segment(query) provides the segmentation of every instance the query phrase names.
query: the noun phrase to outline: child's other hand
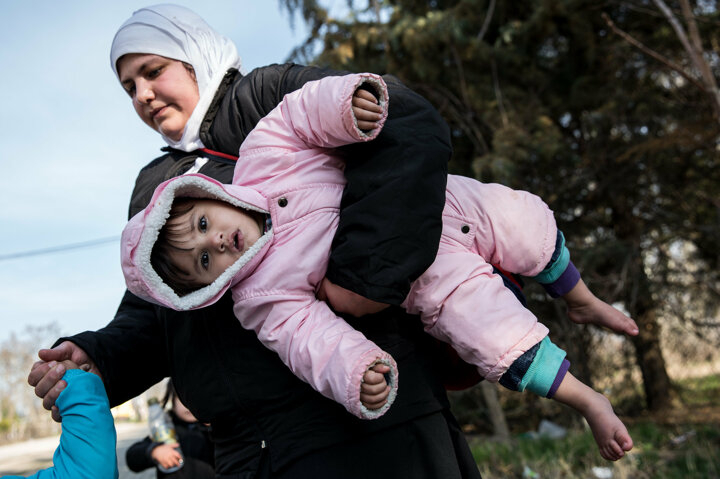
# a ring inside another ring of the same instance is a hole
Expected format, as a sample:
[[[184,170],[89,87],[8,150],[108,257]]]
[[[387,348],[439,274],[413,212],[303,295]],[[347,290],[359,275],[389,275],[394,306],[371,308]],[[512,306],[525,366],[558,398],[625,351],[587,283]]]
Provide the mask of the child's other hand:
[[[90,368],[90,366],[86,364],[80,365],[79,365],[74,362],[70,360],[65,360],[60,362],[60,364],[64,365],[65,369],[65,370],[76,369],[81,369],[87,372]]]
[[[154,448],[151,453],[151,456],[154,461],[165,469],[169,469],[177,466],[182,463],[182,455],[177,449],[180,445],[177,443],[172,443],[168,444],[162,444]]]
[[[362,404],[370,410],[378,409],[384,406],[387,402],[390,391],[390,387],[387,383],[384,375],[390,372],[390,367],[384,364],[376,364],[365,372],[361,386],[360,399]]]
[[[378,121],[382,118],[383,108],[379,105],[377,100],[373,94],[366,90],[362,89],[357,89],[354,94],[352,100],[352,109],[360,130],[367,131],[372,130],[378,127]]]
[[[366,298],[354,292],[341,287],[324,278],[320,284],[316,295],[319,300],[327,302],[331,306],[333,310],[339,313],[343,313],[358,317],[379,312],[390,306],[384,303],[380,303]]]

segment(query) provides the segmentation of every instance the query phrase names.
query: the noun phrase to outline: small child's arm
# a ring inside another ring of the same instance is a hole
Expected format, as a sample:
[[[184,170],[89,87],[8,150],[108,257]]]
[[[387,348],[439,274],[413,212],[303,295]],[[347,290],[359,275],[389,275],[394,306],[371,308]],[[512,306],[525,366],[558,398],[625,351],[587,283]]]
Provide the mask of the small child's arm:
[[[542,271],[533,278],[541,284],[553,298],[562,297],[568,306],[568,316],[574,322],[581,324],[593,324],[605,327],[618,333],[623,333],[633,336],[638,334],[639,330],[635,322],[619,310],[596,297],[589,289],[582,279],[580,274],[570,259],[570,254],[561,231],[557,230],[555,248],[550,260]]]
[[[257,149],[278,148],[297,152],[311,148],[334,148],[356,142],[366,142],[376,137],[385,122],[388,102],[387,88],[382,78],[377,75],[366,73],[341,76],[333,76],[306,83],[301,89],[286,95],[282,102],[262,120],[241,146],[240,156],[246,155]],[[233,184],[244,184],[247,173],[241,162],[237,163]],[[377,97],[367,90],[371,89],[377,93]]]
[[[572,262],[562,232],[558,230],[553,213],[545,202],[538,196],[522,190],[514,190],[502,185],[480,183],[470,179],[450,176],[448,182],[447,209],[473,219],[469,234],[474,235],[474,245],[485,260],[507,272],[529,277],[541,284],[553,298],[562,297],[568,305],[568,313],[571,320],[578,323],[590,323],[606,327],[617,332],[636,335],[638,330],[634,321],[618,310],[595,297],[586,286]]]
[[[59,445],[53,456],[53,467],[41,471],[29,477],[39,479],[118,479],[118,472],[116,454],[116,434],[107,396],[102,382],[97,375],[78,369],[71,361],[56,364],[68,369],[62,378],[67,382],[67,386],[60,394],[56,402],[62,418],[62,431]]]
[[[381,416],[388,410],[394,400],[398,385],[397,367],[393,358],[331,311],[325,302],[319,301],[309,293],[291,293],[274,290],[234,290],[235,312],[243,327],[253,330],[264,345],[278,354],[280,358],[296,376],[306,382],[323,395],[341,404],[352,414],[363,419],[373,419]],[[382,385],[388,377],[388,384]]]
[[[570,365],[563,351],[553,344],[547,336],[541,342],[531,348],[513,363],[501,378],[500,384],[512,390],[522,391],[526,389],[543,397],[554,399],[573,408],[587,420],[603,458],[614,461],[624,456],[633,446],[632,440],[625,426],[615,413],[607,398],[575,378],[568,370]]]
[[[328,77],[305,84],[301,89],[286,95],[282,102],[261,121],[243,143],[239,153],[241,160],[236,163],[233,180],[233,184],[249,186],[262,184],[266,191],[274,184],[291,180],[304,184],[327,182],[322,170],[332,167],[339,173],[334,181],[345,182],[342,172],[344,165],[337,151],[333,153],[330,149],[356,142],[366,142],[375,138],[381,131],[387,116],[387,89],[381,77],[371,74],[359,74],[336,77]],[[367,98],[375,96],[364,88],[371,88],[379,94],[375,104]],[[371,130],[364,130],[365,126],[373,126]],[[356,111],[362,118],[355,117]]]

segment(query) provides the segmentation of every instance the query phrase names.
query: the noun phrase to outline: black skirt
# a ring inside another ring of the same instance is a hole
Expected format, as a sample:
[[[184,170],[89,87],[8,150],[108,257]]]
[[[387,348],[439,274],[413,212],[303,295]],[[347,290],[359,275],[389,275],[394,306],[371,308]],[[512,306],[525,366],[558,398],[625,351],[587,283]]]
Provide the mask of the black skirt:
[[[466,441],[455,419],[449,411],[440,411],[355,440],[312,452],[293,461],[278,471],[272,472],[267,455],[261,458],[258,471],[245,475],[217,476],[222,479],[300,479],[304,478],[323,479],[365,479],[372,477],[379,479],[389,478],[428,479],[480,479],[480,474]]]

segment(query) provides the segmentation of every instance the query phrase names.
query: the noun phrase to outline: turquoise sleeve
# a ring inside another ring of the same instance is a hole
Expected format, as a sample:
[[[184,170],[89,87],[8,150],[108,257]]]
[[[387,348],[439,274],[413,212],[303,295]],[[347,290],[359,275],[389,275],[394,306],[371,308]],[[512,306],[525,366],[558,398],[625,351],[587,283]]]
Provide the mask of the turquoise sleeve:
[[[532,278],[540,284],[548,284],[557,281],[567,268],[570,261],[570,255],[569,251],[565,245],[565,241],[563,233],[558,230],[556,246],[556,251],[552,259],[542,272]]]
[[[29,477],[35,479],[118,479],[116,451],[116,434],[107,396],[102,382],[98,376],[78,369],[71,369],[66,372],[63,378],[68,384],[56,401],[62,420],[62,431],[59,445],[53,456],[53,467],[41,471]]]
[[[520,382],[518,389],[520,391],[527,389],[543,397],[546,397],[558,373],[565,358],[566,353],[549,340],[547,336],[541,341],[539,350],[538,350],[532,363]]]

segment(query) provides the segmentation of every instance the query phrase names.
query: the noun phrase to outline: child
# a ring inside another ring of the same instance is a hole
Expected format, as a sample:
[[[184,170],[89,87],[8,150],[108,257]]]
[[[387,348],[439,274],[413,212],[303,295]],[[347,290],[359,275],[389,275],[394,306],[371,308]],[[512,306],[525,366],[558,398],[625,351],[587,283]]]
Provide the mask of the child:
[[[56,404],[62,418],[62,431],[59,445],[53,456],[53,466],[27,477],[39,479],[118,479],[118,470],[116,458],[116,434],[113,420],[104,386],[100,378],[96,375],[79,369],[77,365],[69,360],[61,363],[50,364],[60,372],[65,371],[63,378],[67,383],[67,387],[61,392]],[[3,476],[4,479],[18,478],[22,476]]]
[[[155,468],[157,479],[168,477],[176,479],[190,478],[195,479],[211,479],[215,478],[214,465],[214,449],[210,437],[210,430],[209,426],[201,424],[180,400],[170,379],[167,384],[165,395],[161,403],[163,410],[170,403],[169,415],[174,425],[178,443],[170,444],[153,442],[152,438],[148,436],[130,446],[126,452],[126,462],[129,469],[134,472],[139,473],[150,468]],[[182,468],[172,473],[166,473],[160,470],[159,466],[170,469],[182,463]],[[177,451],[178,446],[183,453]]]
[[[314,295],[324,274],[344,184],[342,159],[328,149],[354,141],[370,141],[382,127],[387,109],[387,94],[380,76],[365,74],[323,79],[285,97],[284,101],[260,123],[242,145],[232,185],[225,185],[201,175],[185,175],[159,185],[147,209],[133,218],[123,232],[123,268],[129,289],[139,296],[181,311],[213,304],[228,289],[232,290],[236,315],[245,328],[253,330],[267,347],[276,352],[296,375],[361,418],[376,418],[388,411],[399,384],[394,360],[337,316]],[[591,295],[570,262],[561,234],[557,234],[551,210],[535,196],[496,185],[484,185],[468,178],[449,177],[440,249],[435,262],[413,285],[403,305],[409,313],[420,314],[427,332],[451,345],[487,379],[517,390],[529,389],[572,406],[587,417],[604,458],[616,460],[632,447],[632,440],[605,398],[566,373],[568,365],[563,353],[547,339],[547,329],[522,306],[494,272],[491,263],[515,273],[539,277],[556,294],[567,298],[576,320],[600,323],[619,329],[633,329],[633,321]],[[372,132],[360,131],[352,106],[353,92],[369,84],[379,95],[383,113]],[[181,202],[174,213],[169,213],[175,198],[192,197],[200,201]],[[157,254],[164,248],[171,262],[157,262]],[[150,262],[158,235],[162,241]]]

